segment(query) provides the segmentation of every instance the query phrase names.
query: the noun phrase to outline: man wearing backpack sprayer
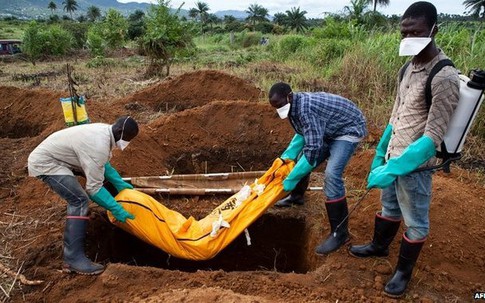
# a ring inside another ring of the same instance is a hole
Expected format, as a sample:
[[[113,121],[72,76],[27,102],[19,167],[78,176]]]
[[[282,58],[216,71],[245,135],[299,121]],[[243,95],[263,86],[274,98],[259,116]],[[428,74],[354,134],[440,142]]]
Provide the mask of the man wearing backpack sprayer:
[[[431,69],[440,61],[448,57],[436,46],[434,38],[438,30],[436,8],[430,3],[422,1],[412,4],[402,16],[400,26],[402,38],[399,52],[400,56],[413,56],[411,63],[404,72],[402,79],[398,84],[397,95],[389,122],[376,149],[376,154],[372,163],[367,188],[382,188],[381,200],[382,211],[376,215],[373,242],[363,245],[350,246],[349,253],[357,257],[388,256],[388,248],[395,236],[403,219],[407,228],[402,237],[398,261],[393,275],[385,286],[384,293],[392,297],[399,297],[403,295],[411,278],[413,269],[429,231],[429,212],[432,188],[432,170],[423,170],[436,164],[435,152],[442,141],[453,112],[459,100],[459,78],[456,69],[451,66],[445,66],[433,77],[431,84],[431,104],[428,108],[425,98],[425,84]]]
[[[64,263],[63,271],[89,275],[99,274],[104,271],[104,266],[93,262],[86,257],[84,251],[84,242],[88,219],[88,203],[90,198],[98,204],[111,212],[118,221],[124,222],[128,219],[134,219],[133,215],[127,212],[102,185],[105,178],[119,191],[127,188],[132,189],[132,185],[124,182],[119,174],[109,163],[112,149],[116,147],[123,150],[138,133],[138,126],[135,120],[128,116],[121,117],[112,125],[100,123],[78,125],[55,132],[47,138],[33,150],[28,159],[28,165],[29,175],[37,177],[47,184],[60,196],[67,201],[67,217],[64,235],[64,249],[63,253]],[[84,190],[74,175],[73,171],[82,171],[86,177],[86,190]]]

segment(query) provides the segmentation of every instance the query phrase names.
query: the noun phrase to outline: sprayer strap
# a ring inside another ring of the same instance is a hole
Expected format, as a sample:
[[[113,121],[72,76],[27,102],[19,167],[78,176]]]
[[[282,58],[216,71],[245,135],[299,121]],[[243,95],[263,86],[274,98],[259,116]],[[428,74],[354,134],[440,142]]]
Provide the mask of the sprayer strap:
[[[451,66],[455,67],[453,63],[450,59],[445,59],[438,61],[433,67],[430,72],[427,79],[425,87],[425,98],[428,110],[430,109],[432,102],[432,89],[431,87],[432,81],[434,77],[440,70],[446,66]],[[399,73],[399,84],[401,83],[404,76],[405,72],[409,65],[410,65],[411,61],[409,61],[404,64]]]
[[[431,70],[426,83],[425,90],[425,97],[428,109],[431,107],[432,101],[432,95],[431,84],[434,77],[440,70],[446,66],[451,66],[455,67],[453,63],[450,59],[443,59],[435,64]]]

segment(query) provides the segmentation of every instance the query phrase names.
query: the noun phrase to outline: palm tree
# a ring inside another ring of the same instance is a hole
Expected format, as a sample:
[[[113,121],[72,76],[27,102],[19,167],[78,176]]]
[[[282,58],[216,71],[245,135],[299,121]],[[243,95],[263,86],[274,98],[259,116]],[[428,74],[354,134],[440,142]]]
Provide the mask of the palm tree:
[[[230,15],[224,15],[223,20],[224,23],[227,24],[233,23],[238,21],[237,20],[234,16]]]
[[[57,9],[57,5],[52,1],[50,1],[48,5],[48,10],[49,8],[52,12],[52,16],[53,15],[55,10]]]
[[[81,23],[85,22],[89,19],[83,14],[81,14],[81,15],[77,17],[77,21]]]
[[[196,8],[200,16],[201,15],[206,14],[210,9],[207,3],[199,1],[197,2],[196,3]]]
[[[207,3],[199,1],[197,2],[196,3],[196,7],[189,10],[189,16],[196,19],[198,18],[201,22],[201,31],[203,31],[203,28],[208,18],[208,12],[210,9]]]
[[[474,16],[478,18],[482,17],[481,18],[485,21],[485,0],[465,0],[463,3],[467,9],[470,8],[470,13]]]
[[[61,3],[64,5],[64,10],[70,13],[71,18],[72,20],[72,13],[78,9],[78,5],[76,0],[65,0]]]
[[[188,13],[188,16],[193,19],[196,20],[198,16],[198,10],[195,8],[191,8]]]
[[[87,8],[87,12],[86,14],[88,19],[92,22],[94,22],[101,17],[101,13],[99,8],[96,6],[93,5]]]
[[[143,19],[145,16],[145,12],[139,9],[136,9],[134,12],[129,15],[128,19],[130,22],[134,22],[143,21]]]
[[[222,21],[224,25],[225,30],[229,31],[230,32],[239,31],[239,30],[242,25],[238,20],[238,19],[231,15],[224,15],[224,17]],[[232,37],[231,44],[233,43],[234,36],[230,36]]]
[[[269,21],[266,17],[268,16],[268,9],[267,9],[260,5],[256,4],[251,4],[248,9],[248,10],[244,11],[249,15],[246,19],[252,23],[253,27],[255,26],[256,22],[260,22]]]
[[[303,10],[301,12],[299,7],[297,8],[294,7],[290,9],[292,10],[287,10],[286,12],[287,16],[286,21],[287,26],[297,32],[303,32],[308,27],[306,23],[307,19],[306,19],[305,15],[307,12]]]
[[[363,19],[364,13],[367,8],[368,3],[367,0],[351,0],[350,2],[351,6],[346,6],[344,7],[344,11],[346,11],[348,16],[350,20],[355,20],[360,23],[363,23]]]
[[[376,9],[377,5],[384,6],[388,6],[390,2],[390,0],[368,0],[367,3],[369,4],[373,4],[373,11],[376,12]]]
[[[214,14],[208,14],[207,18],[207,22],[210,26],[211,30],[213,29],[213,25],[221,22],[221,19],[219,18]]]
[[[272,22],[275,24],[281,25],[285,25],[287,21],[286,22],[287,16],[287,15],[279,12],[274,14]]]

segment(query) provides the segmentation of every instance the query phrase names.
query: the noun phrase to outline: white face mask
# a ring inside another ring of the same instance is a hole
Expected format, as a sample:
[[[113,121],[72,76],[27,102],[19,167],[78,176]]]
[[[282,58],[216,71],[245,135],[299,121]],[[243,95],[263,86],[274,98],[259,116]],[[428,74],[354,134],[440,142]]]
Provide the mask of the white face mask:
[[[418,54],[431,42],[431,38],[427,37],[412,37],[408,38],[404,38],[401,40],[399,52],[399,56],[414,56]]]
[[[283,119],[287,118],[289,113],[291,104],[289,103],[287,103],[287,104],[281,107],[276,109],[277,112],[280,118]]]
[[[129,145],[130,141],[126,141],[121,139],[116,142],[116,145],[120,150],[124,151],[123,150]]]
[[[129,117],[127,117],[124,122],[122,128],[122,132],[119,140],[115,142],[116,146],[117,147],[122,151],[129,145],[130,141],[127,141],[122,139],[123,137],[124,129],[126,122],[127,121]]]
[[[413,56],[417,55],[432,41],[431,34],[433,31],[435,26],[434,24],[428,37],[415,37],[403,38],[400,43],[399,54],[399,56]]]

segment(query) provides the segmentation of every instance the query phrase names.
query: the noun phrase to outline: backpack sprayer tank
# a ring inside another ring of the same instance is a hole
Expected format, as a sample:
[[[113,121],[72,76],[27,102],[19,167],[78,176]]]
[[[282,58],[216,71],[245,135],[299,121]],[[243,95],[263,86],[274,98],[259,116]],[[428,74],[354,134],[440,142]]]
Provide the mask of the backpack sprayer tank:
[[[457,107],[454,112],[444,138],[444,146],[446,149],[445,153],[446,153],[451,157],[455,157],[460,155],[466,137],[477,114],[483,99],[485,84],[485,70],[473,70],[470,74],[470,78],[464,75],[460,75],[460,97]],[[443,154],[443,145],[439,149]]]

